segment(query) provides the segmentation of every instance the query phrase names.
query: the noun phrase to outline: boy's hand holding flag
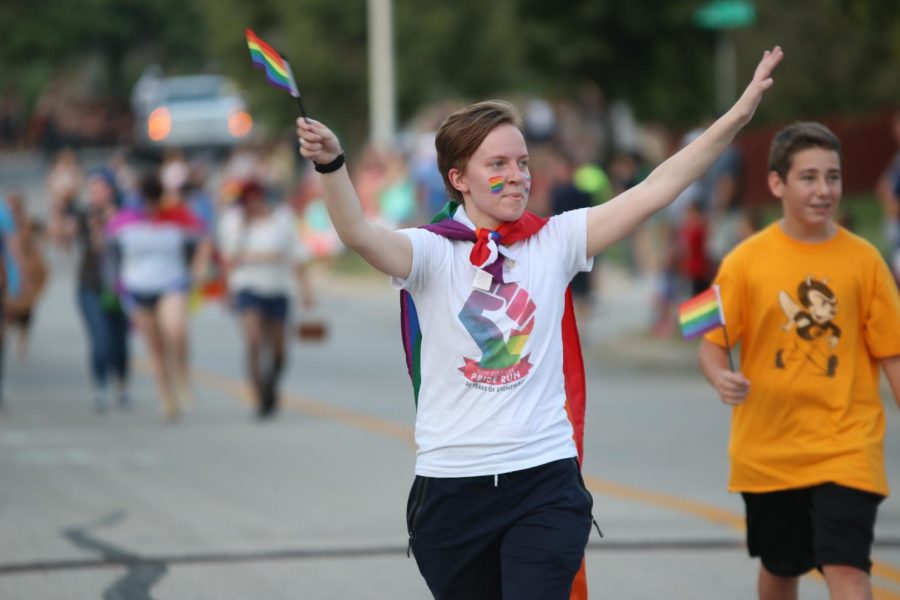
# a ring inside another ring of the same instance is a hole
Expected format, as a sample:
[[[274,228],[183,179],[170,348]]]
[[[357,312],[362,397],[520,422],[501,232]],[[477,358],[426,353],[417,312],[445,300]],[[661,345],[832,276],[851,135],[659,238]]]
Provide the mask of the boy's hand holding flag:
[[[705,373],[710,382],[719,393],[722,402],[734,406],[743,404],[749,392],[750,383],[742,373],[735,370],[725,323],[725,319],[721,304],[720,290],[718,285],[714,285],[709,289],[681,304],[679,308],[679,320],[684,338],[689,339],[697,338],[708,332],[722,327],[726,344],[724,349],[727,359],[729,368]],[[704,351],[704,344],[708,344],[710,348],[719,346],[705,340],[701,345],[701,355]]]

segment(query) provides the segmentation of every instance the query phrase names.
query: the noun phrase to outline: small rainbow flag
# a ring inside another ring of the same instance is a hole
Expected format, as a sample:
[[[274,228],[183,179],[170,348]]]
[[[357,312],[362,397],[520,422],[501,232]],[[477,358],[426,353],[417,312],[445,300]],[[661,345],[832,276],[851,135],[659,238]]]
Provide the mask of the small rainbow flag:
[[[686,301],[679,306],[679,320],[684,339],[692,339],[700,336],[709,331],[725,326],[724,314],[721,308],[719,289],[719,285],[713,285],[712,287],[691,299]]]
[[[492,194],[498,194],[502,191],[505,181],[505,177],[501,176],[495,176],[488,179],[489,187]]]
[[[294,98],[299,98],[300,94],[295,82],[291,67],[286,59],[256,35],[251,29],[247,28],[245,32],[248,46],[253,64],[258,68],[264,69],[268,81],[273,85],[289,91]]]

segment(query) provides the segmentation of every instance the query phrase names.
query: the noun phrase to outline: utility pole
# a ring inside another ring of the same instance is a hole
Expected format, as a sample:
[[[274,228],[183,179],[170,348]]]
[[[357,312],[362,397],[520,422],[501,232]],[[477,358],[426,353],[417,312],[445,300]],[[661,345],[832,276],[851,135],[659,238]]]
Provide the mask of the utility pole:
[[[755,6],[747,0],[713,0],[695,12],[694,18],[697,25],[703,28],[715,30],[716,34],[715,59],[715,94],[716,110],[722,112],[728,109],[736,99],[736,47],[732,30],[749,26],[755,22],[756,14]]]
[[[386,145],[393,143],[396,131],[396,104],[393,31],[392,0],[367,0],[368,26],[370,141]]]

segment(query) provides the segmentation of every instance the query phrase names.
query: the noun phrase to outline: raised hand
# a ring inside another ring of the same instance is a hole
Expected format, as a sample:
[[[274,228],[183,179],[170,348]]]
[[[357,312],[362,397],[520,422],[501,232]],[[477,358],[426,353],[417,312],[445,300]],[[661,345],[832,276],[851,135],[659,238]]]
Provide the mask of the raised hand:
[[[342,151],[340,144],[335,134],[327,127],[321,123],[312,119],[297,118],[297,133],[300,145],[300,152],[302,156],[320,164],[326,164],[332,162]]]
[[[751,119],[757,108],[765,91],[772,87],[774,81],[771,75],[784,56],[781,46],[776,46],[771,50],[766,50],[756,68],[752,80],[734,106],[738,113],[739,118],[745,123]]]

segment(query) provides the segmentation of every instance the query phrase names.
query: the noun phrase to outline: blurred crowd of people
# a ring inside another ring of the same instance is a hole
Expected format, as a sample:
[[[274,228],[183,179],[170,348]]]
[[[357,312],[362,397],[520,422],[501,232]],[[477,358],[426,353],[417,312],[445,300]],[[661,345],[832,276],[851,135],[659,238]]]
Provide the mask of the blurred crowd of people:
[[[897,146],[897,150],[886,167],[878,181],[875,191],[882,208],[882,213],[884,217],[884,236],[889,252],[891,266],[895,276],[900,284],[900,109],[894,113],[892,120],[892,133]]]
[[[234,149],[221,164],[174,149],[165,152],[158,164],[137,166],[124,151],[113,154],[105,165],[85,170],[76,152],[66,148],[57,153],[46,175],[47,213],[30,216],[23,190],[5,190],[0,205],[6,344],[13,360],[26,360],[30,327],[53,264],[77,254],[76,280],[77,304],[90,351],[88,365],[96,411],[129,406],[129,338],[132,331],[141,333],[158,386],[164,419],[174,422],[192,402],[189,368],[189,316],[196,307],[213,300],[226,302],[235,312],[245,340],[245,371],[260,417],[272,416],[278,407],[278,385],[285,368],[291,298],[298,298],[306,311],[316,302],[305,266],[312,260],[327,261],[344,251],[323,205],[318,175],[299,159],[292,139]],[[601,89],[587,86],[574,100],[554,102],[534,98],[521,102],[531,157],[530,211],[545,216],[602,203],[639,182],[657,163],[701,133],[706,123],[686,133],[674,149],[662,132],[636,125],[625,105],[606,106]],[[708,287],[723,256],[756,228],[742,190],[743,160],[734,144],[665,211],[654,217],[609,253],[633,276],[653,279],[654,315],[647,329],[657,337],[673,336],[677,328],[677,304]],[[393,228],[422,225],[441,209],[448,198],[436,162],[434,139],[438,125],[457,105],[444,102],[425,110],[400,137],[395,148],[371,144],[349,156],[351,175],[367,217]],[[884,212],[884,226],[895,274],[900,274],[900,112],[893,121],[898,150],[875,187]],[[597,264],[593,272],[580,274],[571,284],[579,320],[590,320],[600,293],[601,270]]]
[[[181,150],[168,150],[158,163],[135,165],[123,154],[115,154],[103,165],[85,170],[77,153],[67,148],[57,154],[46,175],[46,215],[29,215],[23,190],[7,189],[0,204],[0,229],[3,241],[3,309],[7,332],[18,331],[17,360],[26,360],[29,326],[49,276],[48,264],[74,267],[76,303],[89,348],[87,366],[93,389],[94,409],[101,414],[116,406],[128,411],[132,403],[129,391],[129,340],[132,330],[142,336],[160,397],[162,419],[175,422],[193,403],[190,375],[189,319],[192,311],[210,301],[224,301],[237,315],[246,340],[246,370],[259,417],[272,417],[278,406],[278,383],[285,367],[288,314],[295,283],[304,306],[310,309],[315,301],[305,267],[311,255],[300,240],[300,230],[289,200],[295,161],[292,147],[280,152],[274,145],[269,151],[237,149],[225,164],[219,186],[210,181],[211,164],[205,157],[189,160]]]

